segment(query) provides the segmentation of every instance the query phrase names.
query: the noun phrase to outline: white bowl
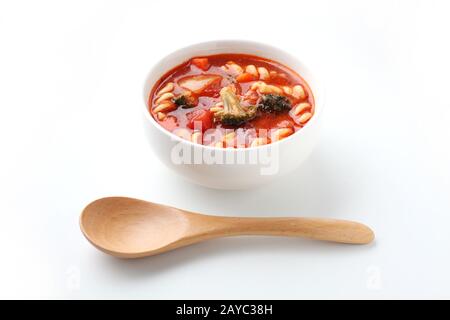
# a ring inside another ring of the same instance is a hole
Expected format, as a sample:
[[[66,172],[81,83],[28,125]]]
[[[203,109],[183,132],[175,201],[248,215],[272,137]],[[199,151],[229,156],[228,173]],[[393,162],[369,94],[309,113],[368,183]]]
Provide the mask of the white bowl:
[[[241,189],[257,186],[271,181],[294,170],[308,157],[317,141],[320,120],[323,107],[324,94],[315,77],[308,67],[296,57],[289,54],[277,48],[257,42],[234,40],[220,40],[195,44],[178,50],[168,55],[154,65],[146,79],[143,94],[144,102],[143,111],[146,134],[152,147],[162,162],[174,171],[191,182],[208,187],[220,189]],[[239,53],[255,55],[277,61],[289,67],[295,71],[309,84],[315,99],[315,113],[308,123],[297,132],[282,140],[268,145],[250,148],[222,149],[196,144],[178,137],[160,126],[152,117],[148,108],[148,99],[153,86],[167,71],[195,56],[203,56],[222,53]],[[186,161],[181,161],[179,156],[179,149],[183,149]],[[216,162],[211,164],[209,156],[215,156]],[[244,159],[243,163],[238,163],[237,159]],[[256,164],[248,159],[257,159]],[[220,164],[220,156],[224,160]],[[235,163],[228,161],[233,158]],[[190,151],[191,157],[186,156]]]

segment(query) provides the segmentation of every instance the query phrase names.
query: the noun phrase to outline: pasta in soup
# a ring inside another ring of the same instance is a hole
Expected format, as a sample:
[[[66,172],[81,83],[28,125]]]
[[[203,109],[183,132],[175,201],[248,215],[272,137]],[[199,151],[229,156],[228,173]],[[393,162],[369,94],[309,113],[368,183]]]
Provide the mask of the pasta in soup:
[[[180,137],[201,144],[221,148],[225,147],[244,148],[269,144],[285,138],[300,130],[310,120],[314,113],[314,97],[307,83],[294,71],[278,62],[260,57],[242,54],[219,54],[201,57],[195,57],[174,68],[161,77],[152,90],[149,99],[149,109],[153,117],[162,127]]]

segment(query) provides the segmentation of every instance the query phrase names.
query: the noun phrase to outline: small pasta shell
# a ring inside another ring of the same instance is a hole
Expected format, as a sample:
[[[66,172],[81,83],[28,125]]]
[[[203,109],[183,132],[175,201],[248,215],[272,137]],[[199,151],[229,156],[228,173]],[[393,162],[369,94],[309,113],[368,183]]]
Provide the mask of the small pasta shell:
[[[247,73],[251,74],[257,78],[259,78],[259,74],[255,66],[253,65],[248,65],[245,70]]]
[[[160,89],[156,95],[158,97],[164,94],[165,93],[173,91],[174,87],[174,84],[171,82],[167,83],[161,90]]]
[[[253,83],[251,87],[251,90],[255,91],[259,89],[261,86],[265,86],[266,85],[265,83],[261,81],[256,81],[258,82]]]
[[[263,94],[267,94],[272,93],[272,91],[268,84],[264,84],[260,85],[257,89],[257,91]]]
[[[211,107],[209,110],[214,113],[219,111],[223,110],[223,107],[213,106],[215,107]]]
[[[292,95],[292,91],[293,91],[291,87],[287,86],[283,86],[282,88],[284,93],[287,95]]]
[[[172,101],[166,101],[158,105],[154,108],[154,112],[156,113],[161,112],[166,112],[170,111],[174,109],[175,105]]]
[[[162,101],[167,100],[174,98],[174,94],[169,92],[167,92],[163,94],[155,101],[155,104],[160,104]]]
[[[305,124],[306,123],[311,119],[312,115],[313,114],[309,112],[305,112],[307,113],[302,114],[299,119],[299,121],[301,124]]]
[[[283,139],[287,137],[293,133],[293,130],[290,128],[282,128],[275,130],[272,134],[271,139],[272,137],[272,141],[278,141]]]
[[[235,64],[232,64],[232,68],[237,72],[235,73],[242,74],[244,72],[243,68],[237,64],[233,63]]]
[[[292,96],[297,99],[304,99],[306,98],[306,94],[304,88],[300,85],[295,85],[293,88]]]
[[[253,140],[250,146],[253,147],[264,145],[268,144],[267,143],[267,139],[265,138],[257,138]]]
[[[202,144],[202,133],[199,131],[195,131],[197,132],[193,132],[191,136],[191,140],[193,143]]]
[[[259,89],[260,93],[265,94],[275,93],[276,94],[282,94],[283,92],[279,87],[272,85],[264,85],[266,86],[261,86]]]
[[[310,103],[306,102],[298,104],[295,108],[294,107],[293,113],[295,116],[299,116],[301,114],[306,110],[311,108],[311,107]]]
[[[162,121],[163,120],[166,118],[166,114],[162,112],[158,112],[157,115],[158,120]]]
[[[244,71],[241,66],[231,61],[230,61],[225,64],[225,65],[221,67],[224,71],[234,76],[236,76],[242,74]]]
[[[268,80],[270,77],[269,73],[267,69],[263,67],[258,67],[257,69],[259,74],[259,78],[262,80]]]

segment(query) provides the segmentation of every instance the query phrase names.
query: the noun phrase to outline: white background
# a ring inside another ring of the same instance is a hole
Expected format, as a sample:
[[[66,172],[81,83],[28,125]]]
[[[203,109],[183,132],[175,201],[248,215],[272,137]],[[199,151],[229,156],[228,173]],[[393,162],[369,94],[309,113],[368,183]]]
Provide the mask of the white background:
[[[450,55],[450,4],[444,1],[228,1],[0,1],[0,253],[0,298],[411,298],[450,298],[450,97],[449,93]],[[152,64],[172,50],[197,42],[225,38],[252,39],[278,46],[317,66],[328,91],[321,141],[308,161],[295,173],[266,187],[242,192],[215,191],[195,186],[183,181],[159,163],[144,137],[141,121],[143,81]],[[79,213],[89,201],[108,195],[132,196],[200,212],[228,215],[301,215],[354,219],[370,225],[376,232],[377,241],[371,246],[346,246],[295,239],[241,238],[216,240],[146,259],[133,261],[118,260],[98,252],[83,237],[78,226]]]

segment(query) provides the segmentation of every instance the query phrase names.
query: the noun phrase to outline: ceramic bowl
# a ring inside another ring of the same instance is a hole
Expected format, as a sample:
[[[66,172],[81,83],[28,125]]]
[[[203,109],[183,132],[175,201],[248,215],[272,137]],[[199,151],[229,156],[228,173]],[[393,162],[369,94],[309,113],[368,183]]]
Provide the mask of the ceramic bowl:
[[[241,189],[255,187],[269,182],[298,168],[311,152],[317,141],[324,102],[324,93],[319,81],[309,66],[299,58],[273,46],[257,42],[236,40],[220,40],[195,44],[178,50],[169,54],[156,63],[149,73],[145,81],[143,95],[143,110],[145,131],[151,146],[161,161],[176,173],[194,183],[211,188],[224,189]],[[308,123],[301,129],[283,140],[266,145],[250,148],[216,148],[193,143],[178,137],[160,126],[151,115],[148,108],[148,101],[150,93],[154,85],[167,71],[193,57],[211,55],[222,53],[239,53],[255,55],[277,61],[289,67],[300,75],[309,85],[313,93],[315,101],[315,113]]]

